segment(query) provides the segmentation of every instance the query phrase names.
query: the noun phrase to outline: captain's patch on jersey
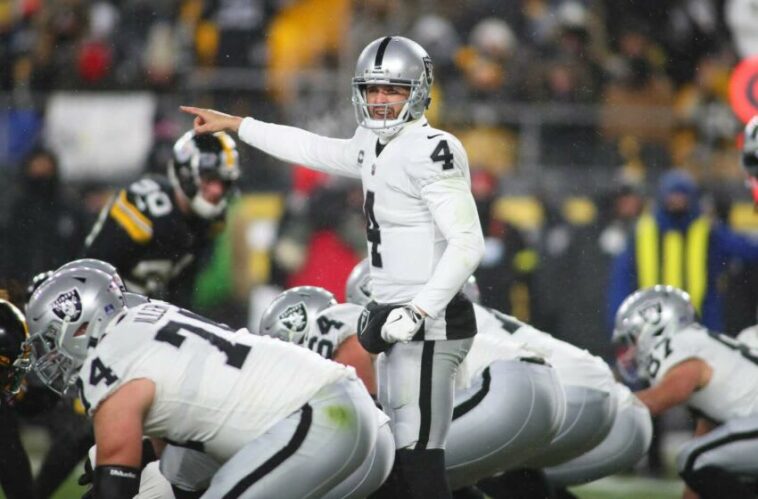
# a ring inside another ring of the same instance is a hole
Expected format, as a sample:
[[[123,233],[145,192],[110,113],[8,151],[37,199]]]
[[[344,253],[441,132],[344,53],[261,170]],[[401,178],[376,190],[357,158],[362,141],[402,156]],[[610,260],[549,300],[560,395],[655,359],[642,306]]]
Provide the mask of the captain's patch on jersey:
[[[288,330],[299,333],[305,330],[307,323],[307,310],[303,302],[300,302],[285,309],[278,317],[279,320]]]
[[[53,313],[62,320],[67,320],[73,322],[77,321],[80,317],[82,312],[82,306],[81,299],[76,288],[59,295],[53,303]]]

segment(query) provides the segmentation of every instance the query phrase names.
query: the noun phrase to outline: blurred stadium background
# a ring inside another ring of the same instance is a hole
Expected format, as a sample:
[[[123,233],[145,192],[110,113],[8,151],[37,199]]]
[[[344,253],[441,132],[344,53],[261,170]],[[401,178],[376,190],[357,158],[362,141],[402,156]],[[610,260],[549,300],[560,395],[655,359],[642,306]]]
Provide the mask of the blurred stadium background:
[[[758,54],[758,13],[749,0],[641,0],[618,2],[594,0],[118,0],[0,0],[0,186],[0,277],[5,285],[22,289],[34,274],[57,266],[79,255],[86,235],[111,193],[147,171],[164,173],[173,143],[192,123],[177,110],[184,103],[300,126],[326,135],[349,136],[355,125],[349,93],[355,58],[366,43],[385,34],[403,34],[421,43],[434,59],[435,81],[430,121],[460,137],[468,151],[475,194],[487,239],[487,254],[481,270],[485,303],[511,313],[611,361],[606,291],[610,261],[623,247],[623,233],[654,199],[659,176],[673,167],[686,170],[699,181],[704,209],[739,232],[758,233],[758,215],[754,212],[740,167],[738,139],[742,124],[728,103],[730,74],[741,59]],[[195,308],[231,324],[256,328],[260,312],[279,289],[303,283],[323,285],[342,299],[344,277],[365,252],[360,186],[281,164],[249,148],[241,147],[242,192],[229,214],[227,228],[207,260],[193,290]],[[670,481],[620,477],[576,489],[581,497],[677,497],[682,488],[671,476],[670,461],[676,439],[690,430],[686,413],[664,419],[664,451],[639,467],[636,476],[671,477]],[[730,334],[756,322],[758,269],[734,260],[719,286],[730,302],[724,321]],[[59,171],[45,186],[32,186],[23,165],[40,147],[53,152]]]

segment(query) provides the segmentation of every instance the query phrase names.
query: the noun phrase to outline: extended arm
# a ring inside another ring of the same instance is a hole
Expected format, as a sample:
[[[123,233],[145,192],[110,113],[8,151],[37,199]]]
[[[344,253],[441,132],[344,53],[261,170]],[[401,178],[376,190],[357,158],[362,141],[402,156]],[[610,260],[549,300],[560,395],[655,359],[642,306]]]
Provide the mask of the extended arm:
[[[653,416],[658,415],[671,408],[686,402],[695,391],[705,386],[710,379],[712,371],[709,365],[701,359],[693,358],[684,361],[670,369],[659,383],[653,387],[634,393],[648,408]]]
[[[133,497],[139,490],[142,443],[142,425],[144,417],[151,406],[155,391],[154,383],[146,379],[138,379],[130,382],[119,388],[96,409],[93,419],[97,449],[97,458],[94,482],[94,495],[96,499],[103,498],[124,499]]]
[[[349,139],[337,139],[325,137],[294,127],[267,123],[250,118],[244,118],[228,115],[211,110],[207,110],[190,107],[181,107],[182,110],[196,116],[194,125],[195,133],[206,133],[224,130],[237,132],[241,140],[258,149],[285,162],[300,164],[323,172],[359,178],[360,174],[357,158],[352,156]]]
[[[411,302],[433,318],[442,311],[477,267],[483,255],[484,249],[484,241],[475,203],[468,184],[463,177],[451,177],[430,183],[421,189],[421,194],[433,216],[436,225],[447,241],[447,246],[434,271],[433,275],[421,291]]]
[[[333,360],[344,365],[352,366],[355,370],[357,375],[363,382],[368,392],[372,395],[376,395],[376,388],[375,373],[371,356],[360,344],[357,336],[353,335],[344,341],[338,348]]]

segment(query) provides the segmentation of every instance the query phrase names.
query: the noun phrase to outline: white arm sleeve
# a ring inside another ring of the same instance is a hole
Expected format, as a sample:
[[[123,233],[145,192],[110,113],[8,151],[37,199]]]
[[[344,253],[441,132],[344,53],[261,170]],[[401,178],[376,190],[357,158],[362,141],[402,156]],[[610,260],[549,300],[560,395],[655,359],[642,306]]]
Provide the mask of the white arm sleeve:
[[[436,317],[447,305],[477,267],[483,255],[484,249],[484,242],[476,206],[468,183],[463,176],[454,176],[429,183],[420,189],[421,195],[432,214],[436,225],[447,241],[447,245],[430,279],[412,302],[432,317]]]
[[[337,139],[325,137],[294,127],[267,123],[247,117],[242,122],[239,128],[238,135],[243,142],[283,161],[298,164],[327,173],[360,178],[360,170],[356,160],[356,156],[352,154],[352,139]]]

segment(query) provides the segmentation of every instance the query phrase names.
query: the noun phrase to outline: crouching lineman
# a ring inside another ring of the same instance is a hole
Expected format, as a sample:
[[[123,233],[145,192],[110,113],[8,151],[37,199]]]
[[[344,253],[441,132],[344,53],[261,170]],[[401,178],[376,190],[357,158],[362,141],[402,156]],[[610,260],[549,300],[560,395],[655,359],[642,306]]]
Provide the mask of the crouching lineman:
[[[520,351],[517,345],[508,345],[508,337],[498,343],[475,340],[472,349],[474,362],[481,361],[481,368],[467,359],[461,366],[460,386],[455,395],[456,402],[446,452],[446,467],[449,480],[454,489],[475,483],[479,479],[504,469],[541,444],[548,444],[560,425],[563,408],[562,389],[551,368],[529,353]],[[260,332],[299,343],[327,357],[356,366],[358,372],[368,373],[369,384],[373,382],[370,355],[357,344],[356,333],[363,308],[354,304],[333,305],[304,318],[302,311],[317,310],[316,304],[325,304],[332,295],[320,288],[302,287],[286,291],[274,300],[262,317]],[[348,300],[364,303],[370,301],[368,294],[358,288],[356,279],[351,279],[347,288]],[[365,263],[357,269],[362,269],[368,279],[369,266]],[[380,391],[387,388],[380,385]]]
[[[655,416],[677,405],[685,404],[698,415],[694,438],[683,447],[677,458],[678,471],[686,483],[701,499],[720,498],[754,498],[756,492],[745,482],[755,482],[758,477],[758,367],[758,352],[732,338],[708,330],[696,322],[694,308],[687,293],[670,286],[657,286],[636,292],[625,299],[616,315],[613,339],[629,348],[626,358],[635,360],[639,375],[651,383],[651,387],[636,393]]]
[[[273,300],[262,315],[259,334],[272,336],[307,348],[328,359],[353,367],[371,395],[376,395],[376,384],[371,358],[358,342],[355,336],[357,321],[364,308],[351,304],[339,304],[330,292],[322,288],[310,286],[300,286],[286,291]],[[394,462],[395,445],[388,418],[381,410],[376,409],[381,423],[376,445],[369,457],[350,477],[332,491],[326,498],[352,497],[358,498],[367,496],[381,486],[387,478]]]
[[[80,268],[57,272],[33,294],[28,307],[31,334],[28,341],[33,361],[32,368],[51,390],[62,393],[77,384],[94,425],[97,449],[93,491],[95,498],[132,498],[138,490],[143,435],[200,450],[221,464],[206,492],[206,497],[321,497],[346,478],[365,460],[376,441],[377,423],[373,402],[353,370],[282,342],[234,331],[165,302],[149,302],[127,309],[122,293],[114,279],[101,271]]]
[[[559,488],[589,482],[633,467],[646,453],[652,437],[652,427],[649,411],[635,399],[627,388],[615,381],[610,369],[602,359],[503,313],[476,305],[477,324],[492,324],[479,329],[482,336],[509,334],[515,340],[523,343],[525,347],[543,356],[555,369],[564,389],[566,402],[566,415],[556,435],[551,442],[529,457],[521,466],[528,470],[542,469],[550,487]],[[491,492],[493,487],[506,490],[525,481],[521,471],[481,486]]]

